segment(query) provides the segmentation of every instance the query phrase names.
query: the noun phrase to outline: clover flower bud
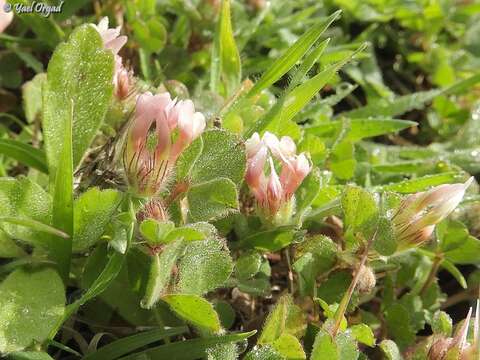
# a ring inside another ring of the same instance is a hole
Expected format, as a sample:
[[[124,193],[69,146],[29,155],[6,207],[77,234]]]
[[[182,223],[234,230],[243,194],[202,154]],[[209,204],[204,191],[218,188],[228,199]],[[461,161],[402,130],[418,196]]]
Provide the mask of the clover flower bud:
[[[5,9],[6,1],[4,0],[0,0],[0,33],[1,33],[9,26],[13,19],[13,11],[7,12],[3,9]]]
[[[169,215],[167,210],[163,204],[159,199],[152,199],[145,204],[142,209],[138,212],[136,216],[139,223],[147,219],[153,219],[161,222],[169,220]]]
[[[397,239],[401,248],[406,248],[421,244],[428,240],[433,232],[436,225],[448,216],[458,205],[462,200],[466,190],[473,181],[473,176],[463,184],[446,184],[435,187],[427,191],[410,195],[403,200],[392,219]]]
[[[177,102],[171,99],[170,94],[166,93],[154,95],[148,92],[138,96],[133,117],[128,131],[123,153],[123,164],[129,186],[138,196],[151,196],[164,189],[168,182],[177,158],[188,145],[203,132],[205,125],[205,120],[202,114],[194,111],[193,103],[189,100]]]
[[[246,182],[254,196],[261,214],[268,218],[273,218],[277,217],[282,218],[282,222],[291,216],[294,193],[311,170],[311,166],[307,156],[303,153],[296,155],[296,145],[291,138],[286,136],[279,139],[273,134],[266,132],[261,139],[259,134],[255,133],[246,141],[247,165],[247,169],[245,177]],[[274,162],[274,158],[281,165],[280,176],[277,173]],[[265,170],[267,161],[269,169],[269,175],[267,176]]]
[[[374,273],[371,267],[370,267],[363,265],[359,270],[360,273],[359,278],[357,285],[357,290],[362,293],[368,293],[372,291],[376,284],[376,278]]]
[[[462,325],[453,338],[449,338],[441,337],[435,340],[430,347],[427,356],[427,360],[445,360],[450,359],[467,360],[474,359],[471,355],[476,351],[475,346],[467,342],[467,337],[472,313],[472,309],[471,307]],[[475,322],[475,342],[479,341],[478,340],[478,303]]]

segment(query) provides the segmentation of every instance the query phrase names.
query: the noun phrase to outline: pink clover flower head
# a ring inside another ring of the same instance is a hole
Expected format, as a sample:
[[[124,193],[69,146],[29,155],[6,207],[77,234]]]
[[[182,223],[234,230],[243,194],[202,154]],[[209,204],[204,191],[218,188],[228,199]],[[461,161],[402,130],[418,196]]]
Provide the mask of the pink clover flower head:
[[[190,100],[182,101],[177,101],[171,98],[169,93],[154,94],[147,92],[138,96],[133,118],[129,127],[123,155],[123,164],[129,186],[140,196],[151,196],[161,191],[168,182],[177,158],[186,147],[203,132],[205,125],[205,119],[201,113],[195,112],[193,104]],[[178,132],[177,136],[173,135]]]
[[[290,137],[285,136],[280,139],[270,132],[266,132],[261,139],[259,134],[255,133],[246,141],[247,165],[247,169],[245,177],[246,182],[256,199],[257,205],[271,215],[275,215],[283,205],[290,201],[296,191],[304,179],[311,170],[311,165],[306,153],[296,154],[296,145]],[[280,175],[278,175],[275,167],[274,160],[277,160],[280,165]],[[265,168],[268,161],[269,173],[270,174],[266,175]]]

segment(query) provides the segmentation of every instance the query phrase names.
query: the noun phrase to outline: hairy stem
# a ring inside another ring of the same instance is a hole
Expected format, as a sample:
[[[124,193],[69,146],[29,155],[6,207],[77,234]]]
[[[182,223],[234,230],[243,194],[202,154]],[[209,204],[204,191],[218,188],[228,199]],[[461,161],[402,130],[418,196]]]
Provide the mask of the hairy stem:
[[[377,229],[368,242],[365,248],[361,259],[355,271],[354,276],[346,292],[343,297],[337,310],[335,314],[335,323],[331,331],[332,337],[335,337],[340,327],[342,320],[352,296],[360,277],[361,271],[360,271],[365,264],[368,257],[369,250],[377,234]]]

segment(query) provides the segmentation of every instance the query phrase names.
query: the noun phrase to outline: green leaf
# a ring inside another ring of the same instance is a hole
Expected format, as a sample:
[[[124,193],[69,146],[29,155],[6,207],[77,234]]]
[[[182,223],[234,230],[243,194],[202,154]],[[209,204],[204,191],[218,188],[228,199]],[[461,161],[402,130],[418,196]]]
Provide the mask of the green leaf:
[[[397,97],[392,101],[385,99],[380,99],[374,103],[346,112],[342,113],[342,116],[353,118],[366,118],[372,116],[378,116],[393,117],[415,109],[422,109],[425,105],[427,103],[431,101],[442,92],[436,88],[432,90],[424,91]]]
[[[151,245],[157,245],[163,243],[167,243],[166,238],[169,234],[175,227],[174,223],[170,221],[159,222],[159,221],[152,219],[146,219],[139,225],[139,230],[143,238]]]
[[[272,345],[274,349],[286,359],[289,360],[293,360],[306,359],[306,355],[299,340],[294,336],[290,334],[282,334],[279,338],[274,341]]]
[[[90,24],[85,24],[76,29],[70,36],[68,42],[59,45],[53,55],[48,66],[47,81],[43,90],[43,125],[46,153],[51,175],[55,174],[59,163],[65,137],[67,122],[73,112],[73,168],[77,167],[101,125],[109,105],[113,90],[113,78],[114,64],[112,51],[103,49],[103,42],[98,32]]]
[[[386,256],[390,256],[395,252],[397,248],[397,244],[394,232],[393,226],[390,220],[384,216],[380,216],[378,220],[377,234],[374,240],[373,245],[374,249],[381,255]]]
[[[375,337],[373,333],[371,328],[368,325],[364,324],[359,324],[357,325],[353,325],[353,326],[349,328],[353,337],[359,342],[371,347],[375,346]]]
[[[396,132],[418,124],[411,121],[387,118],[381,119],[377,118],[375,119],[353,119],[349,121],[349,130],[346,136],[347,140],[357,141],[362,139],[381,135]],[[305,129],[306,133],[322,137],[330,137],[339,131],[342,126],[342,122],[338,120],[333,120],[335,121],[326,122],[316,126],[308,127]]]
[[[448,260],[444,259],[441,263],[441,267],[448,271],[457,281],[463,289],[467,289],[467,283],[462,273],[453,263]]]
[[[263,251],[277,251],[287,246],[292,243],[295,238],[295,232],[289,226],[284,228],[279,228],[272,230],[268,230],[255,233],[243,239],[242,242],[245,246],[252,247],[258,250]]]
[[[326,19],[324,22],[320,22],[314,25],[308,30],[290,47],[285,52],[285,53],[276,60],[256,83],[247,96],[253,97],[274,83],[290,70],[307,52],[329,26],[334,21],[339,17],[341,11],[337,11]],[[253,134],[254,131],[250,132]]]
[[[196,162],[199,158],[203,151],[204,146],[203,143],[203,137],[200,137],[195,140],[182,152],[177,160],[176,165],[176,177],[177,181],[183,181],[189,178],[193,168]]]
[[[246,167],[246,156],[243,144],[237,136],[222,130],[210,130],[203,133],[201,139],[196,140],[190,147],[193,149],[198,149],[199,145],[195,143],[202,141],[203,145],[201,152],[198,156],[190,156],[183,161],[187,162],[197,158],[189,173],[190,180],[194,184],[202,183],[220,178],[229,178],[234,184],[239,184],[243,179]],[[187,172],[183,169],[182,173]]]
[[[406,307],[399,303],[395,303],[387,308],[385,318],[387,325],[389,336],[390,334],[402,349],[414,342],[416,332],[414,328],[411,320],[411,316],[409,312]]]
[[[218,92],[221,78],[223,78],[226,96],[232,95],[235,90],[239,85],[241,80],[241,62],[239,53],[236,45],[232,27],[230,7],[230,0],[222,0],[221,10],[215,35],[214,44],[212,48],[212,60],[210,86],[211,91]]]
[[[450,261],[455,264],[480,264],[480,257],[477,255],[480,254],[480,240],[472,236],[468,236],[462,245],[452,250],[448,251],[444,253],[446,259]]]
[[[342,140],[334,145],[331,152],[329,160],[329,165],[331,170],[336,177],[340,179],[345,180],[349,179],[353,177],[355,173],[357,163],[355,157],[355,148],[353,142],[345,140]]]
[[[397,346],[392,340],[386,339],[381,342],[379,346],[385,356],[387,360],[403,360],[403,358],[401,355],[400,351]]]
[[[6,156],[14,159],[20,163],[36,169],[44,173],[48,174],[48,169],[44,152],[32,146],[16,140],[8,139],[0,139],[0,153]]]
[[[296,217],[300,220],[307,211],[320,192],[321,182],[320,173],[319,169],[315,167],[305,179],[297,190],[295,194],[296,206]]]
[[[200,358],[204,358],[207,354],[208,349],[215,345],[239,342],[248,338],[256,333],[256,331],[249,332],[226,335],[187,340],[163,345],[145,350],[141,352],[132,354],[122,358],[122,360],[134,360],[143,357],[151,359],[158,359],[171,358],[177,360],[194,360]]]
[[[53,360],[53,358],[45,352],[31,351],[26,351],[24,352],[13,352],[9,354],[7,359],[12,360]]]
[[[256,346],[245,356],[244,360],[284,360],[284,357],[277,352],[272,346],[266,345],[267,346],[262,346],[260,347]]]
[[[356,230],[370,223],[376,216],[378,212],[377,206],[374,198],[372,194],[360,187],[348,185],[345,189],[341,199],[342,206],[345,216],[345,222],[348,227],[353,230]]]
[[[237,278],[244,280],[251,278],[259,271],[262,262],[262,258],[259,253],[254,251],[250,251],[243,254],[236,260],[235,269],[235,273]]]
[[[439,335],[447,337],[450,337],[452,334],[452,319],[446,312],[438,310],[440,311],[435,312],[431,324],[432,330],[435,335]]]
[[[275,133],[279,132],[281,127],[288,123],[304,106],[308,104],[313,97],[321,90],[343,65],[344,65],[358,53],[366,47],[362,46],[355,52],[346,56],[336,63],[328,67],[310,79],[304,82],[286,94],[284,98],[280,99],[277,106],[275,106],[250,128],[244,136],[249,137],[256,132],[261,132],[267,129]]]
[[[330,38],[323,41],[308,54],[295,72],[291,80],[289,86],[289,90],[295,87],[305,80],[305,78],[311,69],[318,61],[322,56],[330,41]]]
[[[313,346],[311,355],[310,360],[321,360],[325,359],[334,360],[340,360],[339,354],[335,343],[331,335],[321,328],[315,337],[315,341]]]
[[[30,219],[39,223],[47,224],[51,224],[51,197],[44,191],[42,187],[27,178],[20,178],[16,179],[10,178],[0,178],[0,212],[4,218]],[[45,236],[41,236],[38,232],[29,227],[22,226],[8,222],[1,224],[2,228],[9,237],[26,241],[32,244],[40,244],[45,246],[44,240]]]
[[[25,116],[29,124],[30,123],[34,123],[34,121],[40,117],[42,109],[42,88],[47,78],[45,73],[41,73],[36,75],[33,79],[25,83],[22,87],[23,109],[24,107]]]
[[[304,315],[302,311],[298,306],[294,305],[293,301],[290,295],[284,295],[276,303],[275,307],[267,317],[263,330],[258,340],[258,344],[273,344],[282,335],[289,334],[293,336],[299,337],[304,333],[306,326]]]
[[[60,274],[65,282],[69,276],[71,255],[72,251],[72,239],[74,228],[73,199],[73,167],[72,146],[73,136],[72,132],[73,112],[73,99],[71,105],[71,112],[64,120],[65,124],[63,130],[63,144],[60,154],[59,152],[58,168],[53,175],[54,182],[53,193],[52,216],[52,225],[66,233],[70,237],[67,239],[59,239],[59,237],[54,235],[49,238],[47,251],[48,257],[56,263]]]
[[[197,241],[187,244],[184,255],[178,265],[179,269],[177,291],[184,293],[201,295],[222,286],[228,279],[233,269],[233,262],[223,243],[217,239],[213,238],[202,241]]]
[[[323,235],[308,237],[308,238],[298,246],[295,248],[295,256],[296,260],[293,264],[293,269],[298,273],[299,277],[300,290],[305,294],[313,295],[316,279],[318,275],[328,270],[334,265],[337,260],[337,253],[338,249],[331,239]]]
[[[0,345],[0,352],[3,353],[21,350],[31,345],[33,341],[42,342],[47,339],[50,332],[64,313],[65,302],[64,287],[61,279],[56,271],[50,268],[44,268],[34,271],[29,271],[22,269],[14,270],[0,285],[0,331],[2,338]]]
[[[194,225],[189,225],[174,229],[170,232],[165,240],[166,244],[176,240],[181,239],[185,241],[195,241],[204,240],[206,237],[205,233],[201,229],[197,229]]]
[[[97,188],[91,188],[74,201],[74,226],[73,251],[77,252],[86,250],[90,247],[95,244],[98,239],[104,234],[106,228],[111,221],[114,214],[121,202],[122,198],[122,194],[116,190],[110,189],[103,191]]]
[[[339,359],[350,359],[354,360],[358,359],[359,353],[356,341],[347,333],[338,333],[335,340],[339,354]]]
[[[143,50],[149,53],[157,53],[164,49],[167,41],[168,34],[166,29],[160,18],[153,17],[145,21],[142,19],[137,17],[136,19],[132,20],[130,24],[133,30],[136,39]]]
[[[140,305],[144,308],[150,309],[159,299],[165,291],[171,280],[173,270],[178,259],[184,251],[184,242],[181,240],[177,240],[165,246],[162,252],[158,255],[150,256],[149,259],[151,260],[145,293]]]
[[[97,296],[107,289],[111,282],[116,278],[123,266],[125,255],[115,251],[113,251],[110,255],[107,263],[105,267],[102,271],[89,287],[87,291],[77,300],[73,303],[67,306],[63,319],[57,324],[57,328],[59,328],[63,322],[76,312],[78,308]],[[90,258],[94,258],[91,255]],[[106,250],[105,253],[107,256]]]
[[[212,221],[226,216],[232,212],[238,211],[239,206],[237,189],[234,182],[227,178],[220,178],[192,186],[189,190],[187,195],[189,208],[189,216],[194,221]]]
[[[200,328],[209,330],[214,333],[218,333],[221,328],[219,317],[214,308],[209,302],[197,295],[179,294],[167,295],[162,297],[162,300],[169,304],[171,309],[179,316],[186,321]]]
[[[188,329],[185,325],[180,327],[176,327],[165,329],[154,329],[129,336],[112,342],[91,353],[90,353],[83,357],[84,360],[114,360],[119,358],[124,355],[157,341],[165,339],[172,336],[180,335],[188,331]]]
[[[464,178],[464,175],[459,173],[453,172],[441,173],[443,174],[428,175],[421,177],[413,179],[405,180],[400,182],[382,186],[381,189],[387,191],[393,191],[405,194],[418,192],[426,190],[431,187],[443,184],[463,182]]]
[[[15,258],[25,256],[26,254],[22,248],[16,244],[14,240],[9,237],[8,236],[3,230],[0,230],[0,258]]]
[[[34,220],[28,218],[18,217],[0,217],[0,223],[7,223],[11,225],[14,225],[28,228],[36,232],[48,234],[65,239],[69,239],[69,235],[61,231],[50,226]]]
[[[450,251],[455,249],[462,245],[467,239],[469,235],[469,231],[467,227],[461,222],[453,220],[447,219],[437,225],[436,229],[436,233],[438,240],[439,247],[442,252]]]
[[[354,118],[374,116],[397,116],[412,110],[419,109],[423,109],[425,105],[439,95],[443,95],[454,94],[465,90],[480,81],[480,74],[476,74],[466,79],[460,81],[444,89],[436,89],[425,91],[415,93],[397,97],[392,101],[384,99],[377,101],[373,104],[369,104],[365,106],[342,114],[344,116]]]

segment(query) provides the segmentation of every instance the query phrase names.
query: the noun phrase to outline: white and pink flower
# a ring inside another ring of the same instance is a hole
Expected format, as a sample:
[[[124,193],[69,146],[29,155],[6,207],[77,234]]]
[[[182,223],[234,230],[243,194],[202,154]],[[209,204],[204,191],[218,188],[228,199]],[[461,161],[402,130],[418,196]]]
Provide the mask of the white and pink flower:
[[[109,20],[107,16],[101,19],[98,25],[92,24],[93,27],[97,30],[101,37],[105,49],[111,50],[114,56],[114,74],[113,81],[115,89],[114,93],[117,98],[121,100],[127,97],[130,91],[131,82],[130,78],[130,74],[123,65],[122,59],[118,53],[126,43],[128,39],[126,35],[120,35],[121,27],[119,26],[115,28],[109,28]]]
[[[436,225],[448,216],[459,204],[462,200],[466,190],[473,181],[473,176],[464,183],[448,184],[437,186],[427,191],[410,195],[403,200],[396,213],[392,218],[397,240],[401,247],[406,247],[423,243],[429,239],[434,230]]]
[[[124,167],[129,185],[138,195],[149,196],[156,194],[168,183],[169,176],[178,157],[188,145],[202,133],[206,124],[203,114],[196,112],[192,100],[180,101],[172,100],[169,93],[153,94],[148,92],[138,96],[134,115],[127,136],[123,157]]]
[[[251,138],[246,141],[247,163],[247,169],[245,180],[255,197],[259,207],[270,215],[275,215],[281,207],[289,202],[297,189],[311,170],[311,165],[305,153],[296,154],[296,147],[291,137],[285,136],[279,139],[272,133],[266,132],[262,137],[257,133],[253,134]],[[278,175],[274,162],[275,158],[281,165],[280,175]],[[265,170],[268,161],[269,175],[267,176]]]

